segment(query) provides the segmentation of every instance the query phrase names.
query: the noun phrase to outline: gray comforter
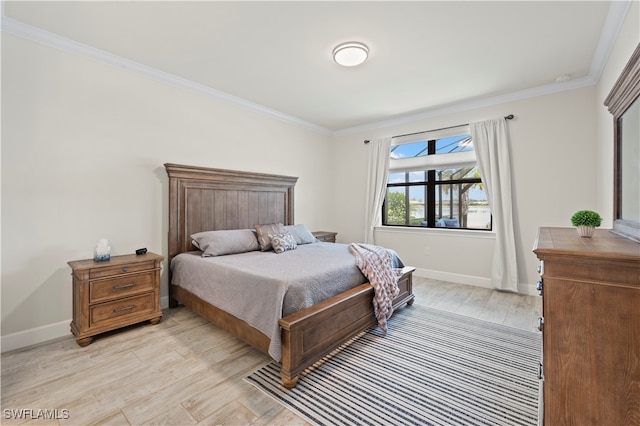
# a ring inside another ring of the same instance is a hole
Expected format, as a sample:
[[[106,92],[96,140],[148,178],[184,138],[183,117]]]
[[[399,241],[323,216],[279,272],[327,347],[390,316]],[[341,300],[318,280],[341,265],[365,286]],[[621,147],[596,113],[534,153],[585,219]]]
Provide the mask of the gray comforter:
[[[349,252],[349,245],[317,242],[310,244],[300,245],[294,250],[281,253],[255,251],[241,254],[203,258],[199,252],[182,253],[171,261],[172,284],[180,286],[213,305],[243,320],[270,338],[269,355],[278,362],[281,357],[281,336],[278,320],[284,316],[343,292],[367,281],[356,265],[355,257]],[[400,260],[395,256],[397,268],[402,266]]]

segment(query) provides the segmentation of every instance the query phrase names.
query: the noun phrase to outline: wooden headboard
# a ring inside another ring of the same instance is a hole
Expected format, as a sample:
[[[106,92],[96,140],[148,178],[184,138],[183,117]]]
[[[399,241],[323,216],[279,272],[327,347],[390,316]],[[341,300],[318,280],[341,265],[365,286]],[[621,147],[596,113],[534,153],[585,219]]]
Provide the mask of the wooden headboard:
[[[294,189],[297,177],[274,175],[182,165],[167,163],[165,167],[169,178],[169,261],[177,254],[192,250],[191,235],[200,231],[252,228],[254,224],[279,223],[289,225],[294,223]]]

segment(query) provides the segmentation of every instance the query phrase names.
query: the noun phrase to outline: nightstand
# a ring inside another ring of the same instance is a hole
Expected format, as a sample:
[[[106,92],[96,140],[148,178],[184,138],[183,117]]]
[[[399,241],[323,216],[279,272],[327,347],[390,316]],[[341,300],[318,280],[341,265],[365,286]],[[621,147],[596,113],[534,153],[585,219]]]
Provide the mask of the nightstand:
[[[91,343],[95,335],[147,320],[154,324],[159,323],[162,317],[160,306],[160,274],[163,257],[152,252],[141,255],[132,255],[113,256],[109,261],[99,262],[90,259],[67,262],[72,269],[73,285],[73,315],[70,328],[80,346],[85,346]]]
[[[335,243],[337,233],[335,232],[321,231],[314,231],[316,232],[312,232],[312,233],[316,238],[317,239],[322,242],[326,242]]]

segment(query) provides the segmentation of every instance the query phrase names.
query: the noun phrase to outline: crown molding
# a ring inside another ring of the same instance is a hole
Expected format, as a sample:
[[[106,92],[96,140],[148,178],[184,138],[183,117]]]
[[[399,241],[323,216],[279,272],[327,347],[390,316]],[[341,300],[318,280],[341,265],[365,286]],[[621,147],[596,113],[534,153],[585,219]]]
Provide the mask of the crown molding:
[[[590,69],[589,75],[568,81],[546,85],[514,92],[503,95],[484,98],[473,101],[465,102],[418,113],[412,113],[376,122],[335,131],[333,136],[341,136],[403,124],[419,120],[496,105],[504,103],[557,93],[570,90],[597,85],[620,30],[624,22],[625,17],[633,1],[624,1],[612,0],[611,4],[595,54]]]
[[[197,93],[292,124],[313,130],[322,134],[333,136],[340,136],[393,126],[427,118],[435,117],[494,105],[596,85],[599,80],[632,1],[612,1],[592,63],[588,76],[561,83],[557,83],[457,104],[417,113],[411,113],[388,119],[335,131],[203,85],[141,64],[110,53],[57,35],[4,16],[4,0],[0,0],[2,7],[1,31],[77,55],[110,65],[186,90]]]
[[[344,129],[334,132],[334,136],[340,136],[399,125],[420,120],[472,110],[540,96],[596,85],[597,81],[590,76],[580,78],[561,83],[557,83],[509,93],[501,95],[474,100],[422,112],[398,116],[390,119]]]
[[[292,116],[206,86],[156,69],[72,40],[10,18],[2,15],[2,28],[3,32],[99,62],[110,65],[159,81],[168,85],[204,95],[221,101],[271,117],[284,122],[307,128],[328,135],[334,134],[331,130]]]
[[[615,42],[624,22],[624,20],[633,1],[612,1],[609,10],[597,48],[594,57],[590,71],[590,75],[597,81],[599,81]]]

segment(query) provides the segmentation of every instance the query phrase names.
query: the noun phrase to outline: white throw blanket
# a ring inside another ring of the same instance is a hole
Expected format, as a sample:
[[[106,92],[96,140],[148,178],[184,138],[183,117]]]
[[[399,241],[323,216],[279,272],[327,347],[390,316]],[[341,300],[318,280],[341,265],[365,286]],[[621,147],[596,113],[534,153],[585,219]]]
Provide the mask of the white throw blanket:
[[[375,245],[355,243],[351,243],[349,248],[356,258],[356,263],[361,272],[365,275],[374,289],[374,294],[373,303],[375,316],[381,329],[386,333],[387,329],[387,321],[391,316],[393,312],[393,308],[392,304],[393,300],[399,293],[398,281],[402,273],[401,269],[393,268],[393,257],[389,250]]]

